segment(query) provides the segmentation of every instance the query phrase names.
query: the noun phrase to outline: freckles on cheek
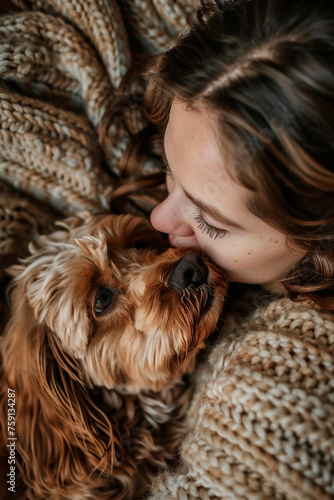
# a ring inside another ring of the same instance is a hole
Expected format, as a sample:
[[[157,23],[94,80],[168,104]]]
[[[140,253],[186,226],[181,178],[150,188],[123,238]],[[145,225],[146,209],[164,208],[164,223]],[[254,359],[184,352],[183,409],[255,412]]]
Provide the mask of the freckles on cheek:
[[[265,259],[261,255],[261,243],[253,245],[244,241],[238,241],[234,238],[229,241],[228,237],[218,240],[214,240],[207,242],[200,238],[200,246],[203,252],[207,255],[219,266],[227,271],[249,269],[255,267],[263,266]]]
[[[280,278],[286,266],[287,255],[287,251],[284,243],[276,239],[268,240],[260,239],[258,240],[254,245],[250,246],[244,245],[244,248],[240,249],[233,254],[233,262],[231,262],[231,268],[240,273],[251,282],[256,283],[268,281]]]

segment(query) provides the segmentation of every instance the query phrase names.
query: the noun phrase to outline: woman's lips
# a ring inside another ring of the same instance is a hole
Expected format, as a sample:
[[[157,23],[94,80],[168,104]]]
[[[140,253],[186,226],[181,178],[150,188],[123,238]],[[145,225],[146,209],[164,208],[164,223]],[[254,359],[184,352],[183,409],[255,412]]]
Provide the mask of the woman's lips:
[[[201,248],[195,236],[196,235],[193,235],[185,237],[176,236],[172,234],[169,234],[168,237],[170,247],[174,248],[178,248],[182,246],[187,246],[192,248],[199,249]]]

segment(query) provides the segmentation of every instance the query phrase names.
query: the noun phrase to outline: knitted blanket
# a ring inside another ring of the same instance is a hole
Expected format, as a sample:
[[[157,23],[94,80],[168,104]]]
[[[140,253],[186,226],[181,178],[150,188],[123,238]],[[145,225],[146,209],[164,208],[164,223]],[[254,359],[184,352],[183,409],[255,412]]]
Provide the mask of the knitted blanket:
[[[166,50],[172,36],[184,26],[194,7],[193,0],[12,0],[10,12],[0,15],[0,280],[4,275],[4,268],[25,254],[28,242],[40,233],[50,230],[55,220],[85,210],[96,213],[115,211],[148,214],[163,193],[153,186],[152,175],[161,171],[160,156],[134,144],[135,140],[148,124],[142,106],[145,83],[144,79],[130,75],[126,81],[122,81],[129,68],[146,57]],[[101,131],[101,124],[110,115],[107,135]],[[112,205],[116,193],[121,193],[122,203],[116,207]],[[115,100],[120,93],[126,106],[115,107]],[[136,156],[132,164],[126,161],[131,155]],[[0,5],[0,12],[7,10]]]
[[[197,388],[188,416],[189,433],[182,445],[181,453],[182,457],[178,470],[164,472],[154,482],[151,500],[329,500],[334,498],[334,317],[301,303],[293,303],[286,299],[279,299],[256,308],[246,321],[239,324],[230,316],[232,325],[227,322],[221,334],[221,339],[214,347],[208,361],[193,375]]]
[[[154,149],[148,150],[138,138],[148,125],[142,107],[145,79],[132,76],[122,81],[128,69],[143,58],[165,50],[172,36],[184,26],[193,9],[193,0],[13,0],[13,12],[0,15],[0,327],[5,315],[5,302],[2,297],[6,283],[4,269],[27,251],[28,242],[42,232],[50,230],[57,219],[86,210],[93,212],[123,211],[147,214],[164,193],[154,186],[154,175],[160,172],[160,160]],[[231,325],[228,320],[219,342],[213,349],[208,362],[195,373],[196,392],[188,417],[190,433],[183,444],[179,469],[162,473],[153,484],[151,500],[328,500],[334,498],[334,331],[333,318],[302,304],[293,304],[283,299],[259,308],[246,321]],[[125,95],[123,102],[132,106],[114,108],[115,99],[121,93]],[[108,117],[108,135],[100,125]],[[136,158],[132,163],[127,161],[132,155]]]

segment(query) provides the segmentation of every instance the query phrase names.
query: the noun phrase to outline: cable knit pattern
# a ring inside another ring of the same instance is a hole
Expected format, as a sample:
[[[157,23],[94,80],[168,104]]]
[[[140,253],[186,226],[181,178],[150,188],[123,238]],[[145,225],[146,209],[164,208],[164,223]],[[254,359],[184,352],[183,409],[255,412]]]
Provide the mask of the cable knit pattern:
[[[36,231],[49,231],[51,221],[86,210],[95,213],[109,213],[110,201],[116,188],[131,184],[133,177],[161,172],[161,164],[155,155],[147,155],[147,161],[135,171],[125,170],[123,156],[130,147],[131,138],[148,124],[142,108],[145,83],[133,74],[120,89],[123,78],[135,60],[166,50],[171,39],[186,23],[195,5],[195,0],[11,0],[17,8],[0,16],[0,192],[7,194],[0,197],[0,277],[7,262],[24,255],[27,244],[27,235],[37,235]],[[142,190],[133,194],[126,209],[146,216],[161,197],[161,191],[153,190],[143,185]],[[115,115],[111,121],[107,137],[100,130],[101,121],[113,108],[117,96],[120,92],[133,94],[135,98],[131,106]],[[14,223],[25,206],[24,235],[20,229],[23,223]]]
[[[153,156],[139,172],[121,172],[122,159],[132,136],[147,124],[141,106],[144,84],[136,78],[130,78],[125,89],[138,95],[136,105],[112,122],[108,144],[98,130],[101,120],[113,105],[123,78],[132,63],[144,55],[153,55],[166,49],[173,35],[185,25],[197,0],[13,0],[18,10],[0,17],[0,322],[4,316],[5,307],[2,298],[4,269],[25,254],[28,242],[42,232],[50,230],[55,220],[81,211],[108,212],[113,191],[134,174],[148,174],[160,169]],[[206,364],[201,365],[195,375],[196,390],[188,416],[190,432],[182,445],[179,469],[159,474],[152,487],[150,500],[328,500],[334,498],[334,331],[333,316],[315,310],[304,304],[297,304],[281,299],[257,308],[243,323],[232,326],[228,320]],[[145,205],[148,199],[137,193],[137,208]]]
[[[249,319],[236,328],[222,330],[221,340],[211,353],[206,368],[196,375],[202,380],[197,389],[189,414],[190,433],[182,445],[182,460],[179,470],[164,473],[155,480],[150,500],[204,500],[208,499],[241,500],[325,500],[334,499],[334,389],[333,385],[334,357],[334,315],[321,313],[304,304],[294,304],[286,299],[280,299],[256,309]]]

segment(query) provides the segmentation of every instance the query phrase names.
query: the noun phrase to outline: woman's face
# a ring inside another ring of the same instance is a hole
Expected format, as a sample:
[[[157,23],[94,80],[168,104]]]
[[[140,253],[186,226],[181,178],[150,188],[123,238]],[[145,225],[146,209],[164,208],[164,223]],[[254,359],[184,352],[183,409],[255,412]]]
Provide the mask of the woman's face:
[[[288,272],[302,257],[303,253],[288,246],[284,235],[248,211],[246,207],[246,201],[249,191],[231,178],[216,139],[214,120],[205,108],[189,108],[186,104],[175,100],[172,105],[169,120],[164,139],[164,147],[167,165],[167,181],[168,197],[154,209],[151,215],[151,222],[156,229],[169,235],[170,244],[175,247],[188,246],[202,249],[217,265],[226,270],[228,281],[263,285],[276,282]]]

